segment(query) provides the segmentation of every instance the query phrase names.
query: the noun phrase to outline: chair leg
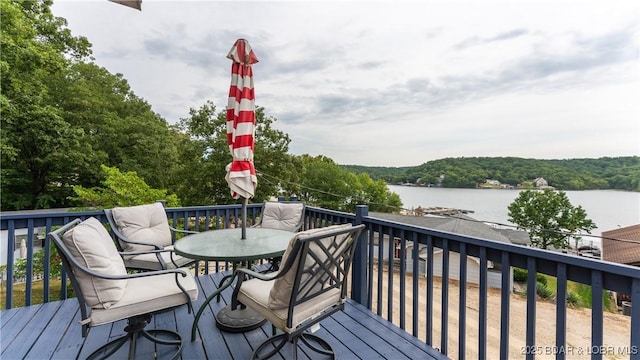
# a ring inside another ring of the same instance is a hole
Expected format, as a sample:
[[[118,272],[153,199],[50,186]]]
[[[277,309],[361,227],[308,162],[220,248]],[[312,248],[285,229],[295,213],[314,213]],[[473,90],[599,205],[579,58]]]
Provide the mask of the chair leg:
[[[310,333],[302,333],[291,340],[285,332],[271,337],[259,345],[253,352],[251,359],[268,359],[279,353],[281,349],[285,346],[288,341],[292,343],[293,352],[292,357],[286,357],[284,358],[295,360],[297,359],[298,347],[299,340],[301,340],[304,345],[312,351],[327,356],[327,357],[335,360],[336,356],[332,347],[329,343],[320,337]],[[274,347],[270,351],[266,352],[272,346]]]
[[[279,352],[284,346],[288,341],[287,334],[282,334],[273,336],[266,340],[257,347],[252,354],[251,359],[266,359],[270,358]],[[271,346],[275,348],[265,354],[260,354],[264,351]],[[277,344],[273,344],[277,342]]]
[[[113,340],[92,352],[87,358],[87,360],[98,359],[106,359],[114,353],[124,345],[128,341],[132,340],[132,334],[128,334]],[[104,355],[100,354],[105,351]]]
[[[313,351],[321,354],[329,356],[335,360],[335,354],[333,349],[330,344],[320,337],[310,333],[300,333],[300,338],[304,344],[308,347]],[[317,343],[320,347],[316,346]]]
[[[168,359],[175,360],[180,356],[182,350],[183,344],[181,336],[177,332],[161,329],[157,329],[145,330],[145,326],[150,322],[151,315],[145,315],[133,317],[128,319],[128,324],[125,328],[126,334],[118,338],[113,340],[97,349],[88,356],[87,359],[105,359],[116,353],[128,340],[130,342],[128,358],[132,360],[136,358],[137,339],[141,336],[156,344],[161,345],[175,346],[177,348],[169,353],[172,355]],[[155,353],[159,353],[158,348]],[[162,339],[159,335],[163,336]]]

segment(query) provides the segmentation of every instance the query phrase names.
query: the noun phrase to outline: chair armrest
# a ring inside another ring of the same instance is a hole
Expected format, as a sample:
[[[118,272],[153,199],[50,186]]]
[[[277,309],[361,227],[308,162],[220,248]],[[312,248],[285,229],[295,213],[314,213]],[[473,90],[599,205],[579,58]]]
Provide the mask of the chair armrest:
[[[97,278],[113,280],[120,280],[156,276],[167,274],[175,274],[175,284],[186,297],[189,310],[189,314],[193,311],[191,302],[191,298],[188,293],[188,292],[180,282],[178,277],[186,278],[189,274],[187,270],[181,268],[169,269],[153,271],[141,272],[123,275],[114,275],[98,272],[90,269],[83,265],[71,256],[66,256],[67,260],[73,263],[73,268]],[[82,300],[81,304],[85,303]]]
[[[235,270],[239,279],[248,277],[252,278],[256,278],[263,281],[270,281],[282,276],[280,272],[270,273],[266,274],[254,271],[247,268],[239,268]],[[238,285],[243,281],[240,279]]]
[[[98,272],[88,268],[84,265],[78,261],[72,256],[67,256],[68,260],[72,262],[74,267],[83,272],[95,277],[104,279],[117,280],[142,277],[152,276],[170,273],[174,273],[183,277],[187,277],[187,271],[181,268],[160,270],[143,272],[124,275],[115,275]],[[155,252],[160,252],[158,251],[152,251]]]
[[[128,239],[128,238],[121,236],[116,236],[119,238],[117,239],[130,244],[132,244],[141,245],[154,247],[157,250],[161,250],[164,248],[156,244],[144,242],[142,241],[133,241]]]
[[[233,290],[231,301],[231,308],[236,309],[240,304],[237,298],[240,289],[243,281],[248,278],[256,278],[263,281],[267,281],[275,279],[284,275],[284,273],[280,271],[273,273],[264,274],[251,270],[247,268],[239,268],[234,271],[234,277],[237,277],[237,282]]]
[[[123,257],[126,256],[133,256],[147,254],[155,254],[158,262],[163,270],[168,268],[167,264],[163,258],[162,258],[161,254],[166,252],[170,253],[170,258],[171,262],[175,268],[179,268],[178,264],[176,263],[174,258],[175,250],[171,249],[157,249],[153,250],[146,250],[126,252],[123,251],[118,253]]]
[[[174,252],[174,250],[170,249],[156,249],[154,250],[144,250],[138,251],[124,252],[120,252],[118,253],[122,256],[132,256],[146,254],[157,254],[167,252]]]
[[[171,227],[169,227],[172,232],[174,232],[186,234],[194,234],[199,233],[198,231],[184,230],[175,228],[170,226]]]

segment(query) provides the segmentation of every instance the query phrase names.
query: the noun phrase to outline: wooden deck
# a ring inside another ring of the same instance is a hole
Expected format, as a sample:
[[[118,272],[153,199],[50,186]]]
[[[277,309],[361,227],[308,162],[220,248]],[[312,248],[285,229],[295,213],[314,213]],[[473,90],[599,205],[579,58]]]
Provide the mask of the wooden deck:
[[[125,321],[92,328],[86,338],[82,339],[78,303],[73,299],[14,309],[0,312],[1,359],[65,359],[84,358],[111,338],[120,336],[124,331]],[[345,310],[323,321],[320,329],[315,333],[326,339],[334,348],[338,359],[439,359],[446,357],[414,337],[349,299]],[[271,326],[268,322],[262,327],[246,333],[229,333],[220,331],[215,325],[213,314],[228,302],[232,289],[227,289],[223,294],[223,300],[219,304],[213,300],[200,319],[198,337],[194,342],[189,341],[194,313],[189,314],[186,306],[154,316],[154,327],[178,331],[184,339],[183,359],[248,359],[253,349],[271,334]],[[208,294],[213,292],[222,274],[216,274],[198,277],[199,296],[193,307],[198,309]],[[153,348],[144,348],[145,340],[139,344],[138,353],[149,354],[138,358],[152,358]],[[298,355],[300,359],[318,359],[317,354],[305,352],[303,347]],[[291,348],[289,344],[281,353],[284,359],[291,358]],[[112,358],[125,358],[126,346]]]

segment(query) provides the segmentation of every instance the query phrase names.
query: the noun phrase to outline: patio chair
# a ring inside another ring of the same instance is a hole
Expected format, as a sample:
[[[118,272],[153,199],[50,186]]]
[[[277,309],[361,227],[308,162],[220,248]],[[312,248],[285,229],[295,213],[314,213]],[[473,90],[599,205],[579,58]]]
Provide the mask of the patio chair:
[[[103,210],[106,216],[112,231],[116,238],[116,245],[121,253],[127,268],[145,271],[175,268],[188,266],[196,261],[177,255],[173,252],[173,242],[177,233],[190,234],[197,232],[176,229],[169,226],[166,213],[162,203],[158,203],[127,207],[118,207]],[[164,251],[148,252],[148,250],[166,250]],[[136,254],[128,254],[132,252],[139,252]]]
[[[347,224],[299,232],[292,238],[284,255],[281,269],[277,273],[263,274],[244,268],[237,269],[238,280],[233,292],[231,305],[233,309],[249,307],[272,323],[274,335],[259,345],[252,354],[252,359],[268,358],[278,353],[286,343],[293,343],[293,359],[297,359],[298,339],[302,341],[310,350],[336,358],[330,343],[308,331],[319,326],[319,322],[335,313],[344,309],[344,303],[347,293],[347,281],[356,243],[364,225],[354,226]],[[276,329],[280,329],[282,333],[276,334]],[[283,355],[284,359],[291,357]]]
[[[86,337],[92,327],[127,319],[126,334],[111,341],[92,352],[87,359],[106,358],[112,355],[121,359],[125,355],[117,352],[125,343],[129,342],[128,359],[141,358],[152,354],[136,354],[137,341],[145,338],[154,343],[155,352],[176,359],[182,351],[182,338],[177,332],[163,329],[145,329],[153,314],[187,304],[189,312],[193,311],[191,301],[197,299],[198,291],[193,275],[186,269],[174,269],[128,274],[123,261],[112,239],[103,225],[93,217],[83,221],[77,219],[50,233],[49,236],[59,251],[65,272],[69,277],[80,306],[82,331],[82,336]]]
[[[293,232],[299,232],[303,224],[305,209],[305,203],[296,201],[286,202],[280,202],[268,201],[263,203],[262,208],[258,222],[252,227],[259,227],[285,230]],[[270,266],[265,272],[277,271],[282,257],[268,259]]]

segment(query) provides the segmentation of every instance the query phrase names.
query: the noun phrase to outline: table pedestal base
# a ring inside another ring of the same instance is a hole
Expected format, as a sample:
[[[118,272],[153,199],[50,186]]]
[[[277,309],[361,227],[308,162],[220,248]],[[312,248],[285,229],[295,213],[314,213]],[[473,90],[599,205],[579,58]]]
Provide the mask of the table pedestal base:
[[[249,308],[232,310],[230,306],[226,306],[215,315],[216,323],[219,328],[224,331],[236,333],[248,331],[255,329],[261,326],[266,322],[265,318]]]

